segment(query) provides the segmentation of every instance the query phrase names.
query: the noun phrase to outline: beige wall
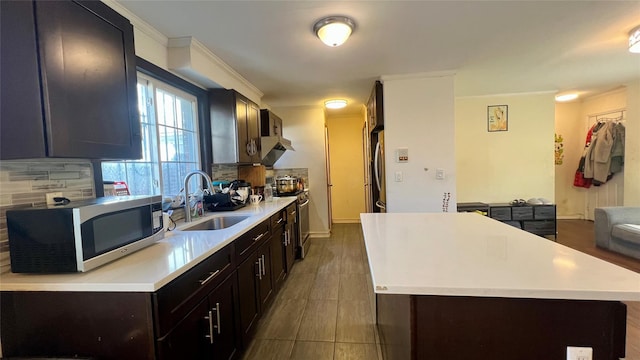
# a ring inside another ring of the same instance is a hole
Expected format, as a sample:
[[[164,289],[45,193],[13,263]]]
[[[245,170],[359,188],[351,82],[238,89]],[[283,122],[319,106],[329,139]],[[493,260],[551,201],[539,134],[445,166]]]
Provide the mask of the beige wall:
[[[555,165],[555,195],[557,207],[557,216],[560,218],[568,218],[579,219],[584,218],[585,196],[586,189],[572,186],[574,179],[575,173],[585,145],[586,129],[585,121],[581,113],[582,102],[573,102],[569,103],[557,103],[555,107],[555,133],[563,136],[563,151],[564,157],[562,165]]]
[[[329,137],[329,145],[330,169],[332,188],[332,223],[358,223],[360,213],[365,212],[365,203],[363,194],[364,178],[364,166],[362,129],[364,122],[364,115],[357,115],[343,116],[327,116],[327,122]]]
[[[310,236],[317,237],[324,237],[329,236],[329,225],[326,164],[325,157],[325,140],[324,131],[325,121],[324,110],[320,107],[276,107],[272,109],[283,121],[283,136],[293,141],[292,145],[296,151],[286,151],[273,168],[308,168],[309,175],[310,211]]]
[[[627,84],[627,115],[626,128],[625,151],[625,165],[624,182],[625,186],[624,201],[624,206],[640,206],[640,79],[632,83]]]
[[[456,99],[456,134],[455,138],[456,146],[457,186],[458,202],[508,202],[514,199],[525,199],[542,197],[554,201],[555,172],[554,165],[554,95],[545,93],[516,95],[460,98]],[[487,132],[487,106],[508,104],[508,132]]]

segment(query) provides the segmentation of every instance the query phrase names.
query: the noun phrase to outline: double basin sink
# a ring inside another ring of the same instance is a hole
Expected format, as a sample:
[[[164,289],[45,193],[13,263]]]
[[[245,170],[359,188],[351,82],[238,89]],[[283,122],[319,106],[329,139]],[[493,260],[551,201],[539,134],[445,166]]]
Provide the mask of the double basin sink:
[[[183,231],[193,231],[214,230],[218,230],[227,228],[232,226],[250,217],[248,216],[235,215],[237,216],[229,216],[215,217],[194,225],[181,229]]]

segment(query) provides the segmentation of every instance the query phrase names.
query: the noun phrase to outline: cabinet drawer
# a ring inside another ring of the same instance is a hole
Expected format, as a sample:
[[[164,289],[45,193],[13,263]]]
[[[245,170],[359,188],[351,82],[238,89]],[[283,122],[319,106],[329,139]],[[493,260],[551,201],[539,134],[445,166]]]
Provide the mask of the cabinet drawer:
[[[271,228],[272,232],[281,227],[284,226],[286,219],[286,211],[282,210],[270,217],[271,223]]]
[[[154,294],[156,325],[156,330],[159,337],[163,336],[199,302],[204,297],[219,284],[230,274],[235,270],[235,264],[233,260],[234,248],[233,243],[226,246],[159,290]]]
[[[521,207],[513,207],[512,210],[512,220],[532,220],[533,218],[533,208],[528,206],[525,206]]]
[[[556,222],[553,220],[541,220],[537,221],[523,221],[523,230],[538,234],[542,234],[555,235],[556,229]]]
[[[554,206],[548,206],[540,205],[542,206],[538,206],[534,207],[534,219],[538,220],[551,219],[555,219],[556,217],[556,207]]]
[[[520,229],[522,229],[520,221],[504,221],[504,223],[517,228]]]
[[[490,217],[495,219],[498,220],[511,220],[511,207],[490,207]]]
[[[296,223],[297,207],[296,203],[291,203],[293,204],[288,205],[286,209],[286,214],[287,218],[286,219],[287,223]]]
[[[246,259],[252,252],[255,249],[264,241],[270,237],[270,225],[271,219],[267,219],[247,232],[239,238],[235,240],[237,262],[240,263]]]

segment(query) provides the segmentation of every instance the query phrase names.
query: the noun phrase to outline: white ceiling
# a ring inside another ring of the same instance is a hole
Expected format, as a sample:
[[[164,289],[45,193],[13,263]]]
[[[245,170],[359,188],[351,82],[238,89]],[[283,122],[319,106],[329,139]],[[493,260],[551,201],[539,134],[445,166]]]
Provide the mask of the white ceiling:
[[[632,54],[627,51],[628,31],[640,23],[640,1],[291,1],[150,1],[120,0],[118,2],[170,38],[193,36],[265,94],[262,101],[273,107],[284,106],[319,105],[328,98],[342,97],[357,105],[365,103],[374,81],[382,76],[448,71],[455,71],[455,96],[469,96],[514,93],[577,90],[584,96],[617,87],[631,80],[640,78],[640,54]],[[333,49],[321,43],[312,32],[314,22],[328,15],[345,15],[353,18],[358,26],[351,38],[342,46]]]

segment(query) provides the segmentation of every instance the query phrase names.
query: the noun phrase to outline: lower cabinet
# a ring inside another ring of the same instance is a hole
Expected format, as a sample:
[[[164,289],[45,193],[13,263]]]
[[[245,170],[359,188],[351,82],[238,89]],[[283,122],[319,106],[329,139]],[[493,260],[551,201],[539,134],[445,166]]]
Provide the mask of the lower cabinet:
[[[274,287],[276,291],[281,288],[285,279],[286,272],[285,261],[285,251],[287,243],[286,234],[283,227],[279,227],[272,231],[271,248],[271,255],[272,257],[271,266],[273,277]]]
[[[272,299],[274,291],[271,267],[271,236],[261,242],[257,250],[248,257],[238,268],[239,311],[240,319],[240,326],[243,346],[247,347],[253,335],[257,322],[262,312],[268,305]]]
[[[158,340],[158,351],[159,359],[207,359],[226,360],[233,359],[240,351],[240,344],[237,332],[235,317],[238,294],[236,273],[229,277],[196,306],[184,319],[163,338]]]

